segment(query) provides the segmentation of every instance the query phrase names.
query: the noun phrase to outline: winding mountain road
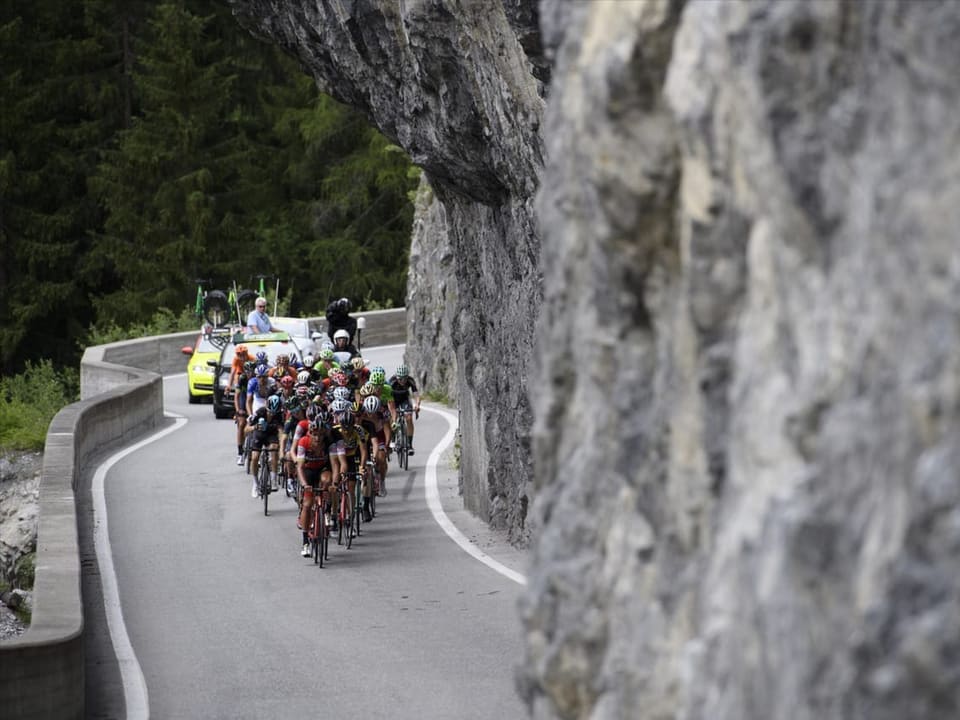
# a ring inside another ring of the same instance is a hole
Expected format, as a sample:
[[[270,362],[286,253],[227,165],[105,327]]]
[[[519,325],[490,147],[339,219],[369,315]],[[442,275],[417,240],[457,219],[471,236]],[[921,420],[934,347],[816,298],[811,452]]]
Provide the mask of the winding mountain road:
[[[457,513],[456,478],[448,453],[430,453],[439,441],[452,439],[451,422],[437,407],[421,413],[417,428],[417,453],[404,473],[393,463],[387,479],[388,496],[377,501],[377,516],[349,550],[332,542],[328,564],[322,569],[300,556],[295,504],[281,492],[271,496],[270,517],[264,516],[261,502],[250,498],[250,477],[234,463],[233,422],[214,419],[209,405],[187,405],[181,375],[165,379],[166,410],[179,418],[160,436],[107,461],[89,485],[90,519],[80,527],[87,571],[83,590],[88,600],[88,717],[252,718],[340,717],[503,720],[527,715],[514,687],[514,669],[521,657],[521,634],[516,608],[524,556],[486,533],[486,549],[503,564],[484,564],[457,545],[437,521],[427,502],[429,487],[466,534],[483,534],[465,512]],[[364,357],[391,370],[402,359],[402,346],[367,350]]]

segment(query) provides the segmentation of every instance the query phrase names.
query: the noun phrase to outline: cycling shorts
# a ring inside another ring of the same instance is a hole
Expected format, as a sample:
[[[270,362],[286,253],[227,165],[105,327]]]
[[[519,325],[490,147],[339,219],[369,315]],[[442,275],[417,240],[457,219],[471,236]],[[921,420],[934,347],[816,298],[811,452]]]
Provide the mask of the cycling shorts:
[[[318,488],[320,483],[322,473],[330,470],[329,466],[325,466],[320,468],[311,468],[303,467],[303,474],[308,485],[313,488]]]
[[[251,449],[255,451],[259,451],[271,445],[277,445],[279,442],[279,434],[276,429],[272,430],[268,429],[267,431],[254,430],[252,434]]]

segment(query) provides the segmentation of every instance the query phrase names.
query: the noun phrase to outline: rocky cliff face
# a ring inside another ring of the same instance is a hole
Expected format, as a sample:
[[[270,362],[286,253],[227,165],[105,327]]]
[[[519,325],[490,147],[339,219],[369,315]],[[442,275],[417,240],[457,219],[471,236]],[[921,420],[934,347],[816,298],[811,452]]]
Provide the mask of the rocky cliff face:
[[[536,506],[542,527],[523,613],[529,633],[525,692],[537,717],[754,719],[960,717],[960,559],[960,404],[960,161],[953,153],[958,133],[960,4],[951,3],[754,0],[742,2],[567,3],[557,0],[542,7],[547,44],[557,49],[544,132],[549,160],[538,205],[544,248],[545,296],[540,338],[541,377],[553,379],[535,408]],[[569,361],[591,347],[591,363]]]
[[[530,478],[531,413],[526,386],[535,387],[532,431],[535,480],[533,562],[521,612],[528,639],[520,686],[536,718],[943,718],[960,716],[960,560],[960,242],[960,161],[952,153],[958,132],[960,5],[953,2],[806,0],[497,1],[399,0],[284,3],[234,0],[246,21],[299,54],[329,92],[365,111],[425,169],[438,203],[423,227],[446,230],[455,282],[449,283],[466,475],[487,480],[466,493],[474,508],[517,530]]]
[[[526,389],[540,299],[539,242],[532,220],[532,203],[542,162],[539,128],[543,110],[543,82],[550,72],[539,53],[536,4],[528,0],[472,0],[468,2],[353,0],[349,2],[274,2],[263,0],[230,0],[240,21],[298,56],[326,93],[363,111],[389,137],[398,143],[425,172],[434,197],[421,196],[420,235],[429,245],[415,245],[410,290],[411,329],[409,359],[416,375],[431,386],[457,398],[461,409],[462,461],[465,501],[478,515],[524,539],[525,492],[532,486],[529,435],[532,419]],[[450,333],[443,346],[455,348],[455,360],[437,363],[437,329]],[[454,392],[440,384],[455,376]],[[436,317],[437,304],[443,304],[443,318]],[[428,242],[433,237],[449,249]]]

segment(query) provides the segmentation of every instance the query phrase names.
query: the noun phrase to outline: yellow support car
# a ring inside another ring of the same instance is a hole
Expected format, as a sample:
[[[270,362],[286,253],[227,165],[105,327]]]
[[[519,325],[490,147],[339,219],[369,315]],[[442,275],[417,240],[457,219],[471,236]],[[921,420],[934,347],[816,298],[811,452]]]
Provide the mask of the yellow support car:
[[[194,345],[182,347],[181,353],[190,357],[187,367],[188,401],[192,404],[199,403],[207,398],[212,398],[215,378],[215,369],[208,364],[208,360],[217,360],[221,354],[223,343],[215,344],[211,334],[200,333]]]

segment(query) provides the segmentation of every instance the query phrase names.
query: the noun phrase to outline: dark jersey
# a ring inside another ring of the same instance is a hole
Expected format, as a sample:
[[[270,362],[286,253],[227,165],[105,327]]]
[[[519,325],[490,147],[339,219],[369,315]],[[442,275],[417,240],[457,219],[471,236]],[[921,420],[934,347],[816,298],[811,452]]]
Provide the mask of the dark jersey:
[[[402,379],[392,376],[389,380],[389,384],[392,388],[394,401],[397,406],[408,404],[410,399],[410,392],[419,392],[416,384],[413,378],[409,376]]]

